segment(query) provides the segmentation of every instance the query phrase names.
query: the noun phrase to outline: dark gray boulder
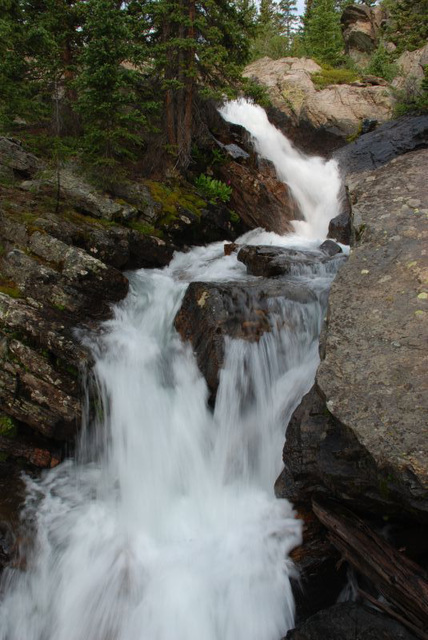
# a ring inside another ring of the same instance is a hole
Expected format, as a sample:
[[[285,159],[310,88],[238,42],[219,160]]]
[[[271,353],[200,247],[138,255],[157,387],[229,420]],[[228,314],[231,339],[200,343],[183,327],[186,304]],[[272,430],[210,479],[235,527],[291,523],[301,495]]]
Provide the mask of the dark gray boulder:
[[[396,157],[428,146],[428,114],[419,116],[404,116],[398,119],[382,124],[375,130],[361,136],[354,142],[347,145],[334,153],[333,157],[337,160],[344,173],[352,173],[376,169],[384,165]]]

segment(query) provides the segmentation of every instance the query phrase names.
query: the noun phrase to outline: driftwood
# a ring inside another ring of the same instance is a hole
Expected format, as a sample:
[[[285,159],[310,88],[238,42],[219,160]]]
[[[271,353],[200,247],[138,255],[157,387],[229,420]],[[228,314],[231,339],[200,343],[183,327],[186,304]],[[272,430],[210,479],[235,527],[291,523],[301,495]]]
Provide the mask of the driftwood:
[[[372,530],[366,523],[350,511],[334,501],[317,498],[313,498],[313,511],[329,532],[329,539],[342,555],[356,570],[367,578],[375,586],[388,602],[390,612],[396,610],[395,616],[416,635],[423,640],[428,640],[428,576],[422,568],[398,551],[383,538]],[[380,609],[385,609],[379,604]]]

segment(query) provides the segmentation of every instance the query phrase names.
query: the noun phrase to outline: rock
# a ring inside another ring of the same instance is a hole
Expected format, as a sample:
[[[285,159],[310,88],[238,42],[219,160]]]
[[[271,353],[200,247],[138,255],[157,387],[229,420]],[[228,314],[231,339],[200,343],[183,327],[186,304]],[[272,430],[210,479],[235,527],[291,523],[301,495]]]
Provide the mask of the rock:
[[[328,539],[326,530],[310,510],[300,507],[296,515],[303,521],[303,541],[301,545],[292,550],[290,556],[298,572],[298,580],[292,580],[292,585],[296,608],[295,619],[297,625],[301,620],[305,620],[319,611],[335,604],[342,591],[346,587],[347,579],[345,563],[341,562],[340,555],[331,544]]]
[[[332,85],[320,91],[316,90],[311,78],[313,74],[322,72],[321,67],[309,59],[284,58],[274,61],[268,58],[262,58],[244,69],[244,75],[251,78],[266,88],[273,105],[278,110],[291,122],[293,128],[302,129],[308,127],[313,130],[326,134],[332,138],[331,146],[337,146],[351,135],[358,133],[363,119],[370,119],[383,122],[391,118],[393,106],[393,98],[388,88],[381,86],[365,86],[359,87],[348,85]]]
[[[69,169],[62,169],[60,176],[60,191],[61,195],[69,205],[73,206],[79,211],[97,218],[101,218],[105,220],[127,222],[138,218],[139,214],[138,209],[134,206],[122,201],[115,200],[88,183],[84,178],[73,171]],[[56,174],[50,173],[46,173],[41,179],[24,182],[21,186],[22,188],[31,191],[36,191],[46,185],[55,188],[57,179]],[[150,203],[147,208],[150,209]]]
[[[415,636],[399,623],[375,610],[356,603],[340,603],[316,614],[287,633],[286,640],[336,640],[416,640]]]
[[[276,172],[272,164],[266,161],[261,161],[256,168],[244,164],[230,163],[219,169],[219,177],[233,186],[231,198],[228,206],[237,213],[248,229],[260,227],[277,233],[281,235],[292,230],[291,221],[295,219],[301,219],[301,214],[288,186],[277,178]]]
[[[419,88],[424,77],[424,68],[428,63],[428,43],[423,47],[413,51],[406,51],[395,61],[399,69],[399,73],[392,82],[392,86],[399,90],[401,90],[413,92]]]
[[[238,256],[238,260],[247,266],[247,270],[251,275],[269,277],[299,273],[299,267],[311,267],[328,261],[336,254],[331,254],[324,250],[314,251],[300,250],[268,246],[244,246],[239,251]]]
[[[377,46],[379,30],[380,25],[376,19],[377,15],[374,10],[365,5],[350,5],[345,8],[342,14],[341,19],[342,32],[345,44],[345,52],[358,64],[364,66],[368,64],[370,55]]]
[[[81,420],[80,386],[78,380],[79,369],[88,361],[88,354],[78,343],[72,332],[73,327],[65,324],[60,314],[52,309],[33,307],[21,300],[15,300],[0,292],[0,327],[2,335],[1,351],[2,367],[0,374],[0,408],[9,416],[23,423],[44,436],[58,440],[66,440],[74,436]],[[20,440],[11,444],[6,450],[7,454],[25,458],[37,466],[52,466],[54,454],[47,451],[46,445],[39,445],[37,454],[24,442]],[[5,452],[4,441],[0,447]]]
[[[383,124],[374,131],[363,135],[354,142],[334,153],[334,156],[339,163],[344,173],[352,173],[374,169],[383,165],[402,154],[428,146],[428,115],[420,116],[404,116],[396,120]]]
[[[109,313],[108,304],[120,300],[126,295],[128,288],[128,281],[120,272],[80,249],[70,246],[45,233],[34,231],[27,239],[27,244],[22,248],[15,248],[6,252],[2,258],[2,272],[16,284],[22,295],[46,304],[53,305],[59,309],[75,315],[75,321],[88,317],[97,318],[106,317]],[[10,244],[14,241],[11,232],[13,225],[5,224],[3,236]]]
[[[428,522],[428,500],[427,441],[424,427],[428,410],[428,393],[426,373],[426,358],[428,303],[428,261],[426,256],[428,197],[425,172],[428,150],[420,150],[400,157],[374,171],[355,176],[350,190],[354,205],[354,216],[360,226],[360,240],[346,265],[339,271],[330,293],[328,319],[325,335],[325,358],[318,369],[316,387],[310,399],[306,398],[295,418],[300,426],[291,421],[284,455],[287,467],[282,486],[288,485],[287,495],[295,499],[306,499],[315,486],[327,487],[333,494],[365,511],[414,518],[421,522]]]
[[[9,175],[10,177],[29,178],[44,168],[44,163],[35,156],[24,149],[21,142],[13,138],[0,137],[0,165],[3,175]]]
[[[180,309],[174,321],[175,326],[184,340],[191,342],[197,358],[198,365],[206,380],[213,397],[218,387],[218,375],[224,360],[224,343],[226,336],[257,342],[263,334],[272,330],[271,316],[275,311],[275,304],[280,306],[284,298],[303,303],[315,301],[317,296],[308,288],[281,280],[272,281],[252,281],[245,283],[212,283],[194,282],[189,285]]]
[[[337,243],[330,239],[328,239],[322,243],[319,248],[320,251],[331,257],[343,252],[341,248]]]
[[[353,213],[348,190],[343,185],[340,201],[340,213],[330,220],[327,237],[345,245],[353,245],[355,238],[355,232],[353,224]]]

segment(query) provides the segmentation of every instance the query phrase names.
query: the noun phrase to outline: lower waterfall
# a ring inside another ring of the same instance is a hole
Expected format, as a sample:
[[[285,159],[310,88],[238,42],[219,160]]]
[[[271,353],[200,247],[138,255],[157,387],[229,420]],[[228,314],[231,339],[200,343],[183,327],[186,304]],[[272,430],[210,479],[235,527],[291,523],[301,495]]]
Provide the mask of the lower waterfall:
[[[244,281],[253,279],[234,255],[224,257],[223,242],[177,254],[164,270],[141,270],[130,274],[130,293],[96,335],[84,336],[94,355],[92,412],[95,418],[84,427],[77,459],[67,460],[38,480],[27,479],[28,494],[23,514],[34,543],[25,568],[8,569],[3,579],[0,609],[0,640],[280,640],[293,625],[294,606],[290,583],[293,568],[287,554],[301,540],[301,525],[288,501],[275,499],[272,485],[281,470],[285,426],[303,394],[311,387],[318,362],[318,338],[325,311],[326,295],[335,271],[322,265],[293,279],[310,285],[317,297],[307,304],[283,300],[274,312],[288,319],[255,343],[229,339],[214,412],[208,405],[208,390],[189,345],[183,343],[172,325],[189,281]],[[337,200],[340,183],[336,165],[299,155],[271,124],[258,122],[262,109],[237,102],[224,108],[224,117],[244,125],[255,136],[260,153],[273,160],[281,177],[289,183],[307,221],[296,226],[296,233],[283,238],[258,229],[245,235],[237,242],[315,248],[324,239],[329,219],[337,214]],[[268,135],[270,153],[263,146],[263,135]],[[308,180],[315,192],[307,193]]]

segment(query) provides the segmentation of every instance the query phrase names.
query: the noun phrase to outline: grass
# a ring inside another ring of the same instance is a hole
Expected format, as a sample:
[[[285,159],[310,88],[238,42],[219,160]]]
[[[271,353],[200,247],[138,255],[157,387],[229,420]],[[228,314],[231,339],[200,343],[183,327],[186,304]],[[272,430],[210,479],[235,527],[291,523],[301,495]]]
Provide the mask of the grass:
[[[360,76],[356,71],[348,69],[336,69],[325,66],[320,73],[312,74],[311,78],[317,90],[321,90],[332,85],[345,84],[349,84],[355,81],[359,80]]]

